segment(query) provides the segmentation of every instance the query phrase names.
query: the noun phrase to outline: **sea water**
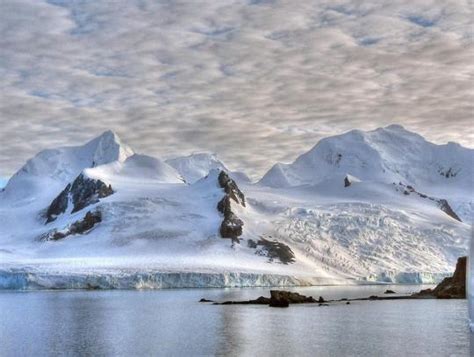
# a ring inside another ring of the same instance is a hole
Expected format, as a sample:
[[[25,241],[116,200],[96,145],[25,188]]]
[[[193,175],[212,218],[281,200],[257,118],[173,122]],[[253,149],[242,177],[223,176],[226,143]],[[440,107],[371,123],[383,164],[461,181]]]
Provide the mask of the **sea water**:
[[[288,308],[273,308],[257,305],[215,305],[197,302],[202,298],[220,301],[256,298],[261,295],[269,296],[269,288],[249,288],[245,289],[183,289],[151,291],[35,291],[31,292],[5,291],[0,293],[0,356],[211,356],[215,355],[238,356],[469,356],[469,330],[467,322],[467,302],[463,300],[416,300],[360,301],[323,306],[316,304],[292,305]],[[382,295],[385,288],[401,293],[414,292],[427,286],[390,286],[317,287],[289,289],[317,298],[334,299]]]

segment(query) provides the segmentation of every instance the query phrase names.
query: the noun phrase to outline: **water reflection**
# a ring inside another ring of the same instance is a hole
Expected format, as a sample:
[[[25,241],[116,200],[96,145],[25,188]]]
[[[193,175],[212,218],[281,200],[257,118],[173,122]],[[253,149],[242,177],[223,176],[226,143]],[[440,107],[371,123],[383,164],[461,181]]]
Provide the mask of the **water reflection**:
[[[466,302],[458,300],[444,301],[391,301],[357,302],[327,307],[312,305],[291,306],[287,309],[274,309],[263,306],[217,306],[196,302],[202,297],[219,300],[255,298],[260,295],[268,295],[268,289],[121,291],[72,291],[68,292],[0,293],[0,356],[56,356],[66,354],[76,356],[143,356],[220,355],[243,356],[292,355],[340,356],[353,355],[376,356],[426,356],[469,355],[469,335],[466,322]],[[300,289],[304,294],[329,298],[363,296],[382,288],[319,287]],[[417,290],[412,286],[398,289]]]

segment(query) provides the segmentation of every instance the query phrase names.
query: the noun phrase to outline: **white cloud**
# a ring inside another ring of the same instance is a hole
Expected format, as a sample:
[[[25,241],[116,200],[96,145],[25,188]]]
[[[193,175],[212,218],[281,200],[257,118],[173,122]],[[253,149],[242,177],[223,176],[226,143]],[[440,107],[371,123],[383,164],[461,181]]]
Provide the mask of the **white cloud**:
[[[472,130],[474,53],[470,35],[472,10],[467,1],[332,1],[153,1],[13,1],[3,0],[0,4],[0,73],[2,77],[0,103],[0,174],[9,175],[40,149],[59,145],[78,144],[106,129],[113,129],[136,150],[160,156],[167,156],[199,150],[213,150],[232,167],[260,175],[276,161],[292,159],[315,144],[319,138],[354,128],[368,129],[398,122],[436,142],[457,141],[466,146],[473,146],[474,134]]]

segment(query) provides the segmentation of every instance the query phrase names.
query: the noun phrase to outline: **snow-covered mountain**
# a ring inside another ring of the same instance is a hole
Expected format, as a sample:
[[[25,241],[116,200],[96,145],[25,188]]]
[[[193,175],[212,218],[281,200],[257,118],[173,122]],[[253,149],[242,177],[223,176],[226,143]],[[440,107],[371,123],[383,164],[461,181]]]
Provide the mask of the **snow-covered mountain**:
[[[36,195],[49,196],[53,194],[61,187],[75,178],[84,169],[98,166],[115,162],[121,163],[134,154],[132,149],[121,142],[117,135],[111,131],[106,131],[101,135],[82,146],[74,147],[66,147],[44,150],[28,161],[9,181],[5,189],[4,196],[11,199],[30,199],[36,197]]]
[[[428,195],[439,196],[449,200],[452,205],[465,220],[471,221],[473,217],[474,151],[451,142],[445,145],[436,145],[427,141],[421,136],[405,129],[399,125],[392,125],[367,132],[355,130],[336,136],[323,139],[309,151],[300,156],[291,164],[275,164],[260,181],[261,185],[277,188],[310,185],[329,186],[335,182],[340,182],[348,175],[365,182],[390,183],[401,183],[413,187]]]
[[[250,180],[243,172],[232,172],[225,166],[223,162],[219,160],[215,154],[209,153],[196,153],[189,155],[166,160],[166,163],[173,167],[184,179],[188,183],[194,183],[200,179],[208,175],[211,170],[222,170],[228,172],[232,178],[240,182],[250,182]]]
[[[165,161],[135,153],[112,132],[107,132],[83,146],[42,151],[14,175],[0,195],[0,288],[52,288],[65,287],[143,288],[208,286],[296,285],[330,283],[352,283],[368,281],[432,282],[452,272],[458,256],[466,254],[472,221],[473,165],[474,151],[455,144],[435,145],[396,125],[369,132],[355,131],[322,140],[311,150],[289,165],[277,164],[257,184],[253,184],[242,174],[231,172],[212,154],[197,154]]]
[[[445,145],[436,145],[428,142],[419,135],[408,131],[398,125],[393,125],[367,132],[356,130],[340,135],[323,139],[308,152],[300,156],[291,164],[277,164],[262,178],[261,183],[273,187],[281,187],[296,186],[306,184],[317,184],[350,174],[364,181],[392,183],[403,182],[410,185],[427,187],[439,186],[462,189],[472,189],[474,170],[474,161],[473,150],[465,148],[455,143],[449,143]]]

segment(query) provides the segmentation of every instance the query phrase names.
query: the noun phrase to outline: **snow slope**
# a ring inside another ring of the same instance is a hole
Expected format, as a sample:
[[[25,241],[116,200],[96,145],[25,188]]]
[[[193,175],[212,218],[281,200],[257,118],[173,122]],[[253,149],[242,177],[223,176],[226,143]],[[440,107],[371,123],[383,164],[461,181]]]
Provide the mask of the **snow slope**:
[[[240,244],[221,238],[219,228],[223,218],[216,205],[226,195],[217,178],[225,166],[212,155],[194,155],[165,162],[149,156],[136,154],[112,132],[107,132],[83,146],[43,151],[25,165],[10,181],[4,191],[0,192],[0,288],[134,288],[330,284],[345,284],[367,282],[433,282],[452,272],[458,256],[466,254],[471,226],[470,220],[457,221],[441,210],[434,200],[406,190],[407,184],[416,185],[416,191],[430,194],[458,192],[461,203],[469,207],[472,197],[472,169],[469,165],[473,151],[456,145],[436,146],[399,127],[393,126],[367,133],[355,131],[336,137],[325,139],[290,165],[276,165],[257,185],[234,177],[245,196],[245,205],[232,204],[232,210],[244,223]],[[45,212],[57,196],[81,174],[88,179],[102,184],[76,188],[88,204],[75,212],[72,208],[72,193],[68,196],[67,209],[46,224]],[[275,240],[292,250],[295,263],[283,264],[252,243],[262,238]],[[85,222],[87,213],[100,212],[100,221],[82,231],[57,239],[49,232],[67,232]],[[416,171],[404,163],[400,147],[416,148],[417,154],[406,154]],[[92,191],[98,187],[111,187],[106,196]],[[439,166],[456,175],[440,176]],[[344,179],[349,174],[351,184],[345,188]]]

